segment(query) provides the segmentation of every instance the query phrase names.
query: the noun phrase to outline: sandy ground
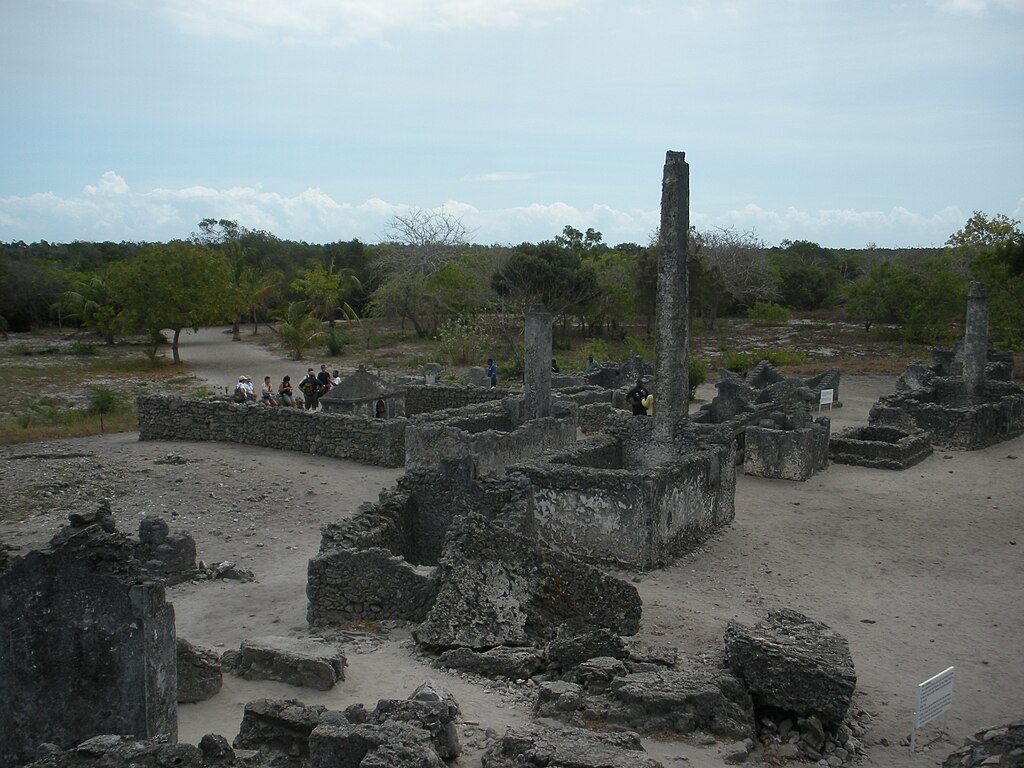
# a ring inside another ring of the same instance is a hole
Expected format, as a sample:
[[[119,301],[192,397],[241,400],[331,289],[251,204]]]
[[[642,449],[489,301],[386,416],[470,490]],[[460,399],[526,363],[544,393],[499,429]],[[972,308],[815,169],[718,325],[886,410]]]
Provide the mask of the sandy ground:
[[[728,620],[755,622],[771,607],[792,607],[828,624],[848,638],[858,675],[856,705],[875,715],[866,739],[871,766],[935,766],[971,732],[1024,717],[1024,521],[1023,437],[977,453],[940,451],[916,467],[901,473],[834,465],[805,483],[739,477],[735,523],[671,567],[645,574],[620,574],[636,583],[644,602],[642,636],[692,655],[717,656]],[[337,460],[227,444],[139,443],[135,433],[45,443],[1,448],[0,498],[9,509],[26,498],[36,502],[23,520],[0,523],[0,540],[27,548],[46,541],[68,511],[99,495],[111,495],[120,528],[133,531],[142,515],[155,512],[196,537],[200,557],[210,563],[229,559],[257,574],[255,582],[193,582],[170,589],[180,636],[222,652],[256,635],[307,636],[305,585],[307,560],[318,550],[320,524],[350,516],[401,473]],[[179,739],[195,743],[207,731],[235,735],[245,702],[258,697],[295,698],[336,708],[386,697],[404,697],[429,677],[452,689],[467,720],[462,736],[470,747],[458,765],[477,766],[484,732],[529,721],[529,691],[438,671],[414,652],[406,628],[386,627],[378,631],[353,631],[341,638],[349,660],[347,679],[329,693],[227,677],[221,694],[204,703],[179,706]],[[183,335],[182,356],[196,374],[217,387],[231,385],[239,374],[301,377],[311,363],[282,361],[257,345],[233,343],[219,330]],[[934,722],[921,733],[916,756],[899,743],[911,733],[916,684],[952,665],[957,668],[956,691],[943,734]],[[840,395],[844,407],[833,410],[833,430],[866,423],[871,403],[894,388],[892,376],[843,377]],[[667,765],[720,766],[726,745],[697,746],[687,741],[646,741],[649,752]],[[187,460],[184,464],[165,463],[169,454]],[[698,396],[709,398],[714,390],[705,385]]]

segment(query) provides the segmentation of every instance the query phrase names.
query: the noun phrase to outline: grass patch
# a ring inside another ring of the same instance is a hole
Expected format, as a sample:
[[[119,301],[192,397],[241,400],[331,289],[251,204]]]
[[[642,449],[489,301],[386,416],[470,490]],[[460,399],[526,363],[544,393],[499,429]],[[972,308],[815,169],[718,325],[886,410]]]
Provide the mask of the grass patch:
[[[34,413],[24,412],[0,421],[0,444],[7,445],[89,436],[101,434],[100,420],[97,414],[74,410],[65,410],[54,414],[43,412]],[[127,409],[104,415],[104,433],[135,431],[138,425],[134,409]]]

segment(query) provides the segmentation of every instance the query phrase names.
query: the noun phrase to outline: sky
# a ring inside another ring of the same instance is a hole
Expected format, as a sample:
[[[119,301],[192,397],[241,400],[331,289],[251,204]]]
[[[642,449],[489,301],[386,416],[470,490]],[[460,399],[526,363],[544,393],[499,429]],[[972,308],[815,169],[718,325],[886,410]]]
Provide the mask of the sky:
[[[0,241],[163,241],[190,236],[203,218],[225,219],[290,240],[381,242],[393,217],[414,209],[439,210],[461,219],[478,244],[513,244],[551,239],[566,226],[602,231],[606,243],[648,243],[657,229],[665,151],[684,151],[690,167],[690,220],[699,230],[732,229],[775,245],[784,240],[809,240],[834,248],[941,246],[975,210],[1024,219],[1024,0],[73,0],[0,0]]]

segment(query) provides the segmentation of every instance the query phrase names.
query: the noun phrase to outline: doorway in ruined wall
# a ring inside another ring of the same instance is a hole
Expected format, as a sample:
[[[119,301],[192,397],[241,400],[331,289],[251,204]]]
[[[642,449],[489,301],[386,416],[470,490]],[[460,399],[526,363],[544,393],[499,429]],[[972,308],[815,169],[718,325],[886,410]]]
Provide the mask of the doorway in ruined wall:
[[[385,400],[381,399],[376,401],[375,408],[375,418],[387,419],[387,406]]]

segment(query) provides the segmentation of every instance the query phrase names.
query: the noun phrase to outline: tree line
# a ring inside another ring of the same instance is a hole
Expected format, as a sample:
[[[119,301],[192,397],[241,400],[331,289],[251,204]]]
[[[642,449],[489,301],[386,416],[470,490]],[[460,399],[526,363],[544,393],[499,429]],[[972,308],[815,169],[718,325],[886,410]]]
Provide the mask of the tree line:
[[[118,334],[173,332],[173,357],[178,360],[177,341],[182,330],[217,323],[234,324],[236,334],[268,325],[299,355],[340,323],[353,324],[368,316],[393,318],[419,336],[436,338],[453,349],[478,347],[483,338],[515,361],[524,311],[542,302],[556,319],[556,339],[625,336],[627,329],[653,331],[658,249],[656,233],[648,244],[605,244],[601,232],[567,227],[549,240],[512,246],[474,244],[463,220],[444,212],[415,210],[392,219],[381,243],[371,245],[354,240],[320,244],[284,240],[229,220],[204,219],[189,237],[165,243],[104,242],[0,243],[0,330],[24,331],[45,326],[82,328],[112,342]],[[895,325],[909,341],[945,343],[957,334],[969,280],[985,281],[991,298],[991,339],[1014,348],[1024,343],[1024,237],[1019,220],[977,212],[940,248],[895,249],[829,249],[802,239],[770,247],[753,234],[720,228],[690,233],[689,285],[692,320],[713,331],[721,318],[741,316],[787,318],[790,312],[824,311],[861,322],[868,333],[877,324]]]

